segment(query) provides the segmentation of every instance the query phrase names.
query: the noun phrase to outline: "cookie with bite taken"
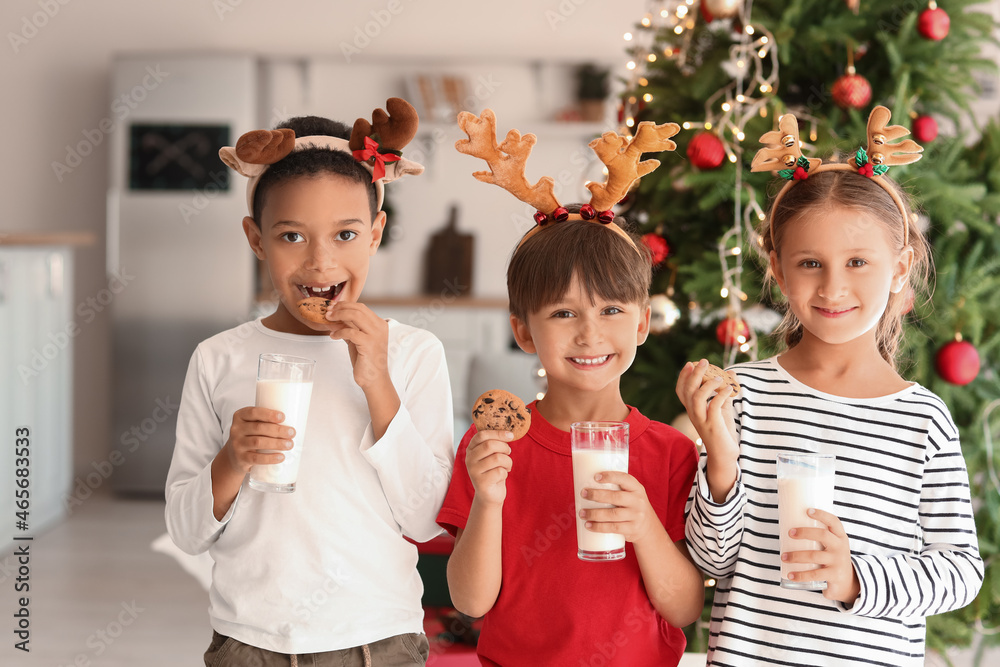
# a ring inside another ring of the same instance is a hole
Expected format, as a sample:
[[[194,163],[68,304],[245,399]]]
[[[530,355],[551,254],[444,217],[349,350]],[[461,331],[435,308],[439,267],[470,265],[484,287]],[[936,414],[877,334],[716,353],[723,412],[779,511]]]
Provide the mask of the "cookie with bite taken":
[[[729,386],[734,394],[738,393],[742,389],[734,372],[721,369],[715,365],[709,364],[706,370],[702,384],[715,378],[721,378],[724,384]]]
[[[327,324],[331,323],[324,317],[332,302],[332,300],[319,297],[309,297],[297,303],[298,310],[302,317],[312,322],[323,324]]]

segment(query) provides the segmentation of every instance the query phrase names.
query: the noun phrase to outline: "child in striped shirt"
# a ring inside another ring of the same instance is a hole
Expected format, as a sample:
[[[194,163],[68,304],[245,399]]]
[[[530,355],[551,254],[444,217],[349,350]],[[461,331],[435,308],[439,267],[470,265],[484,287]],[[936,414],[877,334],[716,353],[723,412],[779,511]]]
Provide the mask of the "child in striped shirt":
[[[983,579],[966,469],[955,426],[944,403],[928,389],[903,379],[895,369],[903,317],[929,276],[928,246],[897,186],[865,160],[868,153],[890,153],[884,162],[895,165],[885,135],[900,137],[899,129],[869,120],[869,151],[846,163],[819,165],[800,156],[793,116],[770,135],[754,163],[755,170],[776,168],[760,155],[797,163],[801,173],[777,195],[761,231],[773,278],[787,300],[787,313],[778,331],[788,348],[777,357],[733,367],[742,387],[737,395],[717,378],[703,383],[707,362],[684,366],[676,390],[706,447],[687,508],[686,534],[695,564],[718,581],[710,627],[708,665],[875,665],[902,667],[924,665],[925,617],[963,607],[975,598]],[[820,527],[793,527],[789,537],[818,542],[822,549],[780,553],[775,456],[787,452],[834,454],[836,458],[834,512],[808,510]],[[779,586],[781,561],[817,570],[789,575],[793,580],[826,580],[826,590],[795,590]]]

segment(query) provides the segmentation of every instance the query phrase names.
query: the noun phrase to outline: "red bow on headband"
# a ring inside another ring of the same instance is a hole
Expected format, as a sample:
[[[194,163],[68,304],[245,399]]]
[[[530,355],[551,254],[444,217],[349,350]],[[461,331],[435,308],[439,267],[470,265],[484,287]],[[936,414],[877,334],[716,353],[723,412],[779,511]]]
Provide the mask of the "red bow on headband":
[[[400,156],[392,153],[378,153],[379,144],[369,137],[364,137],[364,148],[352,152],[355,159],[361,162],[366,162],[374,157],[372,183],[386,176],[385,163],[401,160]]]

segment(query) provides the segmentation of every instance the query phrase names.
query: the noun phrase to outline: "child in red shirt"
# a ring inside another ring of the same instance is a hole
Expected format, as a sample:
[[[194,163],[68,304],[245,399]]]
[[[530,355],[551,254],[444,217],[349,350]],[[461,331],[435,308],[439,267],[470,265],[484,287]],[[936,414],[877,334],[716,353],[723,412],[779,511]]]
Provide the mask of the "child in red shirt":
[[[449,587],[456,609],[472,616],[485,616],[478,649],[483,665],[538,665],[571,667],[677,665],[686,642],[680,628],[699,617],[704,601],[703,579],[689,559],[684,542],[684,507],[698,461],[692,442],[670,426],[649,420],[623,401],[618,384],[648,333],[650,264],[644,245],[614,222],[602,225],[583,207],[566,207],[567,221],[533,228],[516,248],[507,271],[513,336],[522,350],[539,355],[549,386],[543,398],[530,404],[531,426],[526,436],[514,442],[512,432],[468,430],[459,446],[455,471],[438,522],[457,538],[448,566]],[[576,421],[626,421],[629,425],[629,473],[603,472],[595,476],[595,483],[619,485],[620,490],[586,489],[583,497],[614,507],[581,511],[589,531],[623,534],[628,544],[624,560],[586,563],[578,558],[569,426]]]

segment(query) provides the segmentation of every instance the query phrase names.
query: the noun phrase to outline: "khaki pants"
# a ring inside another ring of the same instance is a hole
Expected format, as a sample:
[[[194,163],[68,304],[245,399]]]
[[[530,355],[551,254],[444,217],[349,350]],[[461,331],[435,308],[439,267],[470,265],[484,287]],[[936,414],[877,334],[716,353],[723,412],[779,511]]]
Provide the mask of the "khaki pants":
[[[250,646],[236,640],[213,631],[212,643],[204,655],[205,667],[286,667],[292,664],[292,656]],[[423,634],[410,633],[395,636],[367,645],[371,667],[410,667],[416,665],[422,667],[426,664],[429,652],[429,642]],[[363,647],[326,652],[296,655],[298,667],[362,667],[366,665]]]

